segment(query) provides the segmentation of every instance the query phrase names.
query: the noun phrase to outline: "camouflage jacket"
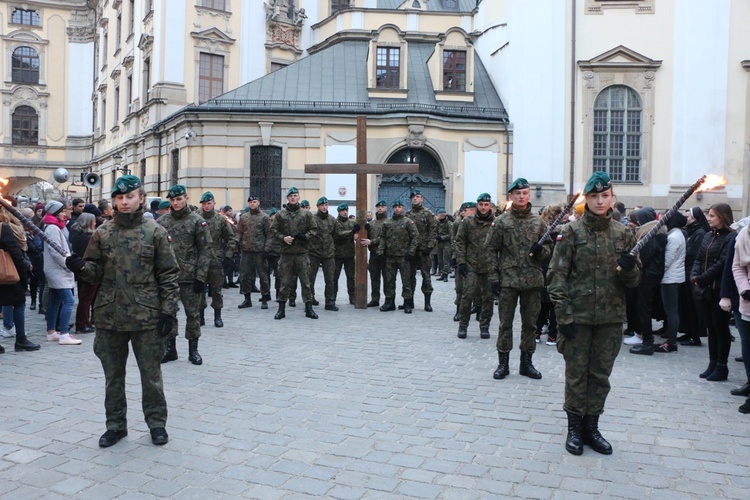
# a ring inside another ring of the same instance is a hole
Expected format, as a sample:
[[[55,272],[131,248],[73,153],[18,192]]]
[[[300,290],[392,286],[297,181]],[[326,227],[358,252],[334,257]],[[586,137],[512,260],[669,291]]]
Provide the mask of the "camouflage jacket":
[[[436,219],[436,240],[438,245],[449,244],[449,246],[452,242],[452,224],[451,220],[447,217],[442,220]]]
[[[223,259],[226,257],[231,258],[233,255],[233,248],[235,243],[233,237],[233,231],[225,217],[214,210],[208,212],[201,210],[200,212],[207,224],[206,226],[211,237],[212,244],[209,250],[209,267],[216,268],[223,268]]]
[[[167,231],[176,257],[181,269],[179,283],[190,283],[196,280],[206,282],[209,265],[210,249],[212,245],[212,240],[205,220],[187,206],[183,210],[177,211],[172,209],[157,220]]]
[[[376,213],[374,219],[369,224],[368,238],[370,241],[369,249],[372,254],[377,254],[378,252],[384,226],[387,221],[387,213]]]
[[[279,242],[279,254],[306,254],[309,250],[309,240],[315,237],[317,233],[317,226],[313,214],[306,210],[300,208],[300,204],[292,205],[288,204],[287,206],[276,214],[271,225],[271,237]],[[285,243],[283,240],[285,236],[293,236],[304,235],[305,239],[296,238],[290,245]]]
[[[314,220],[317,225],[317,235],[310,240],[310,254],[316,257],[324,259],[333,258],[335,249],[334,239],[337,229],[337,224],[336,219],[330,213],[318,211],[314,214]]]
[[[465,217],[460,223],[458,228],[454,247],[456,263],[459,264],[466,263],[470,270],[479,274],[489,274],[494,272],[495,260],[493,253],[487,247],[487,238],[492,228],[492,224],[495,218],[491,211],[483,219],[478,212],[473,216]]]
[[[536,257],[530,257],[531,246],[539,240],[546,231],[547,227],[545,222],[537,215],[531,213],[531,203],[524,209],[518,209],[514,207],[496,218],[487,240],[489,249],[497,260],[496,269],[497,275],[494,279],[498,279],[503,287],[525,289],[542,288],[544,284],[544,276],[540,264],[550,253],[551,243],[548,239],[541,253]]]
[[[340,216],[336,218],[335,249],[335,257],[349,259],[354,258],[355,252],[355,245],[353,235],[353,227],[355,224],[355,220]]]
[[[405,215],[414,222],[419,233],[418,250],[427,249],[425,248],[433,249],[436,245],[437,220],[431,211],[421,206],[413,206]]]
[[[258,208],[256,211],[251,210],[241,215],[236,230],[236,238],[242,252],[261,252],[265,251],[267,239],[270,233],[270,228],[271,224],[269,216]]]
[[[617,260],[622,252],[628,252],[635,244],[634,236],[624,225],[611,219],[611,212],[606,216],[596,216],[585,209],[583,217],[565,225],[555,246],[548,273],[548,291],[560,324],[575,322],[587,325],[621,323],[625,318],[625,287],[632,288],[639,284],[641,272],[640,260],[632,271],[618,270]]]
[[[451,223],[451,244],[452,252],[455,259],[455,241],[460,224],[465,217],[459,216]]]
[[[124,332],[150,330],[156,328],[160,313],[176,316],[179,302],[179,290],[178,279],[180,270],[166,230],[154,221],[143,218],[143,211],[127,214],[115,212],[114,219],[96,229],[84,255],[86,265],[79,275],[82,280],[100,284],[95,305],[97,324],[101,329]]]
[[[415,222],[403,215],[395,215],[384,224],[380,240],[378,251],[378,255],[384,255],[389,258],[396,257],[400,257],[413,256],[417,249],[417,244],[419,235]]]

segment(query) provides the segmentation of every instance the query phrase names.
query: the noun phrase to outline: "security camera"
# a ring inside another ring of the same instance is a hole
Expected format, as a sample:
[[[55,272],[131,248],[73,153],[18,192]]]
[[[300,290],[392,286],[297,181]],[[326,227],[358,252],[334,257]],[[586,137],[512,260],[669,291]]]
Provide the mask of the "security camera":
[[[184,137],[186,141],[190,139],[191,135],[189,131],[186,131]]]

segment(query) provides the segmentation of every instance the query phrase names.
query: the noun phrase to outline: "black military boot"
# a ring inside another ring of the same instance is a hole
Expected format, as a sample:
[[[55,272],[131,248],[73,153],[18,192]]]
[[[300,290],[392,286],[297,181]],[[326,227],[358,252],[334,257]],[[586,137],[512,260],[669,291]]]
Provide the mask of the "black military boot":
[[[520,375],[526,376],[533,379],[542,379],[542,374],[537,370],[536,370],[532,363],[532,357],[533,353],[526,352],[522,352],[520,360],[520,367],[519,371]]]
[[[279,304],[277,313],[275,314],[274,319],[279,320],[285,318],[285,307],[286,303],[283,301],[279,301],[278,304]]]
[[[480,338],[483,339],[488,339],[490,338],[489,327],[480,327]]]
[[[197,365],[202,365],[202,358],[198,351],[198,338],[188,339],[189,347],[189,354],[188,359],[192,364]]]
[[[379,304],[379,300],[377,300],[373,298],[370,302],[367,303],[367,307],[377,307],[381,304]]]
[[[170,361],[178,360],[178,355],[176,349],[176,339],[165,339],[165,351],[161,360],[161,363],[166,363]]]
[[[610,455],[613,453],[612,445],[602,436],[598,429],[599,415],[586,415],[582,417],[583,433],[583,443],[591,447],[595,451],[601,454]]]
[[[431,293],[425,293],[424,298],[425,296],[425,301],[424,310],[427,312],[431,312],[434,310],[433,309],[430,302],[431,300]]]
[[[313,305],[312,302],[306,302],[305,305],[305,316],[308,318],[314,319],[318,319],[318,316],[313,309]]]
[[[205,326],[205,308],[202,308],[200,312],[200,326]]]
[[[460,324],[458,329],[457,336],[459,339],[463,339],[467,338],[467,326],[468,325]]]
[[[583,442],[582,437],[584,424],[583,421],[584,416],[577,415],[567,411],[568,427],[568,432],[565,444],[565,449],[570,453],[576,455],[583,455]]]
[[[440,280],[444,282],[448,282],[448,273],[442,273],[441,276]]]
[[[238,305],[239,310],[240,309],[252,307],[251,293],[247,293],[245,294],[244,295],[245,299],[242,303]]]
[[[271,297],[270,294],[266,294],[261,296],[261,300],[262,306],[261,304],[261,309],[268,309],[268,302],[271,301]]]
[[[335,307],[335,303],[329,303],[324,306],[324,309],[328,311],[338,311],[339,309],[336,305]]]
[[[296,307],[296,299],[290,298],[288,302],[289,302],[289,307]]]
[[[460,321],[460,305],[457,305],[455,314],[453,318],[453,321],[456,322]]]
[[[220,328],[224,326],[223,321],[221,315],[221,309],[214,309],[214,323],[215,327]]]
[[[413,302],[413,298],[411,299],[404,299],[403,309],[405,314],[411,314],[414,307]]]
[[[493,374],[493,379],[499,380],[505,378],[509,373],[509,352],[498,352],[498,358],[499,362],[498,366],[496,370]]]
[[[477,322],[481,319],[480,318],[482,310],[481,306],[477,305],[476,308],[476,313],[475,318]]]
[[[378,309],[383,312],[396,310],[395,301],[393,298],[386,298],[384,304]]]

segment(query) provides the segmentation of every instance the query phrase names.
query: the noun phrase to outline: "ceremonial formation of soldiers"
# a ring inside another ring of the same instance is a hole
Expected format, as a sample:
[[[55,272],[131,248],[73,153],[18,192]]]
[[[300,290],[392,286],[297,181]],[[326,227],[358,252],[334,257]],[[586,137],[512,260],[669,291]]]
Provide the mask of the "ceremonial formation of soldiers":
[[[410,191],[411,209],[406,213],[403,200],[379,200],[362,227],[350,215],[347,203],[336,206],[337,217],[330,213],[328,198],[318,198],[315,213],[294,186],[288,189],[283,207],[262,212],[258,196],[250,195],[245,211],[235,217],[230,206],[217,208],[213,193],[205,192],[193,207],[184,185],[172,185],[165,200],[146,207],[146,193],[138,176],[126,175],[114,182],[112,204],[88,205],[73,199],[73,222],[69,236],[66,224],[70,203],[54,200],[36,210],[48,242],[56,237],[64,248],[70,238],[72,255],[62,258],[43,245],[49,298],[39,299],[47,318],[47,338],[63,345],[80,345],[82,341],[68,332],[72,305],[73,275],[78,279],[79,307],[75,323],[78,333],[96,331],[93,348],[105,372],[106,431],[98,445],[109,448],[127,435],[125,370],[130,342],[140,371],[144,414],[154,445],[166,444],[167,409],[162,382],[162,364],[177,360],[178,310],[182,303],[189,361],[196,366],[204,363],[198,348],[210,296],[214,327],[222,328],[223,288],[236,287],[235,272],[239,270],[240,310],[253,307],[252,293],[259,293],[260,309],[269,309],[268,302],[276,301],[275,320],[284,320],[288,307],[296,307],[298,284],[306,318],[318,319],[315,283],[322,268],[324,310],[336,313],[340,272],[345,272],[348,304],[355,304],[354,263],[356,245],[367,246],[371,294],[367,307],[412,314],[419,271],[424,312],[432,312],[433,275],[438,283],[455,279],[455,317],[458,339],[468,338],[470,319],[475,316],[481,339],[490,339],[490,322],[497,304],[498,325],[496,381],[510,375],[514,314],[519,307],[521,317],[519,374],[537,380],[543,377],[531,361],[543,331],[565,360],[565,410],[569,421],[565,450],[579,456],[585,445],[602,454],[612,454],[612,446],[600,434],[598,424],[610,389],[609,378],[622,343],[624,318],[631,332],[632,291],[661,284],[665,307],[674,288],[663,270],[686,255],[658,259],[647,244],[635,249],[637,239],[655,246],[668,240],[662,232],[653,238],[650,221],[638,221],[642,210],[631,211],[632,228],[620,222],[611,180],[604,172],[595,172],[584,186],[584,200],[566,217],[573,204],[532,211],[529,182],[519,177],[508,188],[506,204],[496,205],[487,192],[464,204],[452,217],[443,208],[431,213],[419,189]],[[750,244],[744,230],[737,239],[737,252],[727,204],[718,204],[694,218],[707,220],[697,264],[681,268],[682,281],[699,291],[698,307],[704,309],[711,363],[702,378],[726,381],[728,311],[734,311],[745,349],[750,296],[747,273],[750,268]],[[667,312],[668,339],[658,348],[653,345],[648,308],[649,325],[624,343],[637,343],[632,353],[674,352],[679,319]],[[3,337],[15,326],[16,351],[32,351],[40,348],[26,338],[23,328],[25,300],[10,304],[5,298]],[[746,272],[733,291],[717,286],[717,272],[726,274],[724,262],[735,258]],[[38,246],[31,231],[19,239],[16,228],[4,223],[0,246],[19,260],[13,245],[29,238],[29,247]],[[731,392],[737,395],[750,396],[750,366],[747,384]],[[25,275],[23,293],[0,284],[0,299],[11,291],[25,298]],[[688,219],[675,217],[669,229],[680,229]],[[650,272],[655,262],[663,269],[656,282]],[[32,310],[36,307],[37,289],[31,284]],[[397,276],[401,282],[401,304],[397,304]],[[26,264],[21,259],[15,264],[23,275]],[[14,221],[2,208],[3,222]],[[739,411],[750,413],[750,399]],[[687,341],[700,345],[698,333]]]

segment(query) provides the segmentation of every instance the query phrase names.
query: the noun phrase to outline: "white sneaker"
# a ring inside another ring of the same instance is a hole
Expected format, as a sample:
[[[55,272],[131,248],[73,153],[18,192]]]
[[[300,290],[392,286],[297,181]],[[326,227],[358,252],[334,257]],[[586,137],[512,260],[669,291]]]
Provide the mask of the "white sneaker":
[[[641,345],[643,342],[641,337],[640,337],[636,334],[635,333],[632,337],[624,340],[624,344],[629,345]]]
[[[0,335],[5,338],[14,338],[15,336],[15,330],[14,332],[15,327],[11,327],[10,329],[6,329],[3,325],[1,328],[0,326]]]
[[[546,340],[546,345],[551,346],[555,346],[557,345],[556,338],[555,340],[551,340],[548,338],[547,342]]]
[[[59,344],[62,345],[80,345],[82,342],[82,340],[76,338],[71,334],[61,334],[59,340]]]
[[[59,341],[60,337],[60,333],[55,331],[56,332],[50,333],[48,333],[47,336],[46,340],[49,342],[52,341]]]

